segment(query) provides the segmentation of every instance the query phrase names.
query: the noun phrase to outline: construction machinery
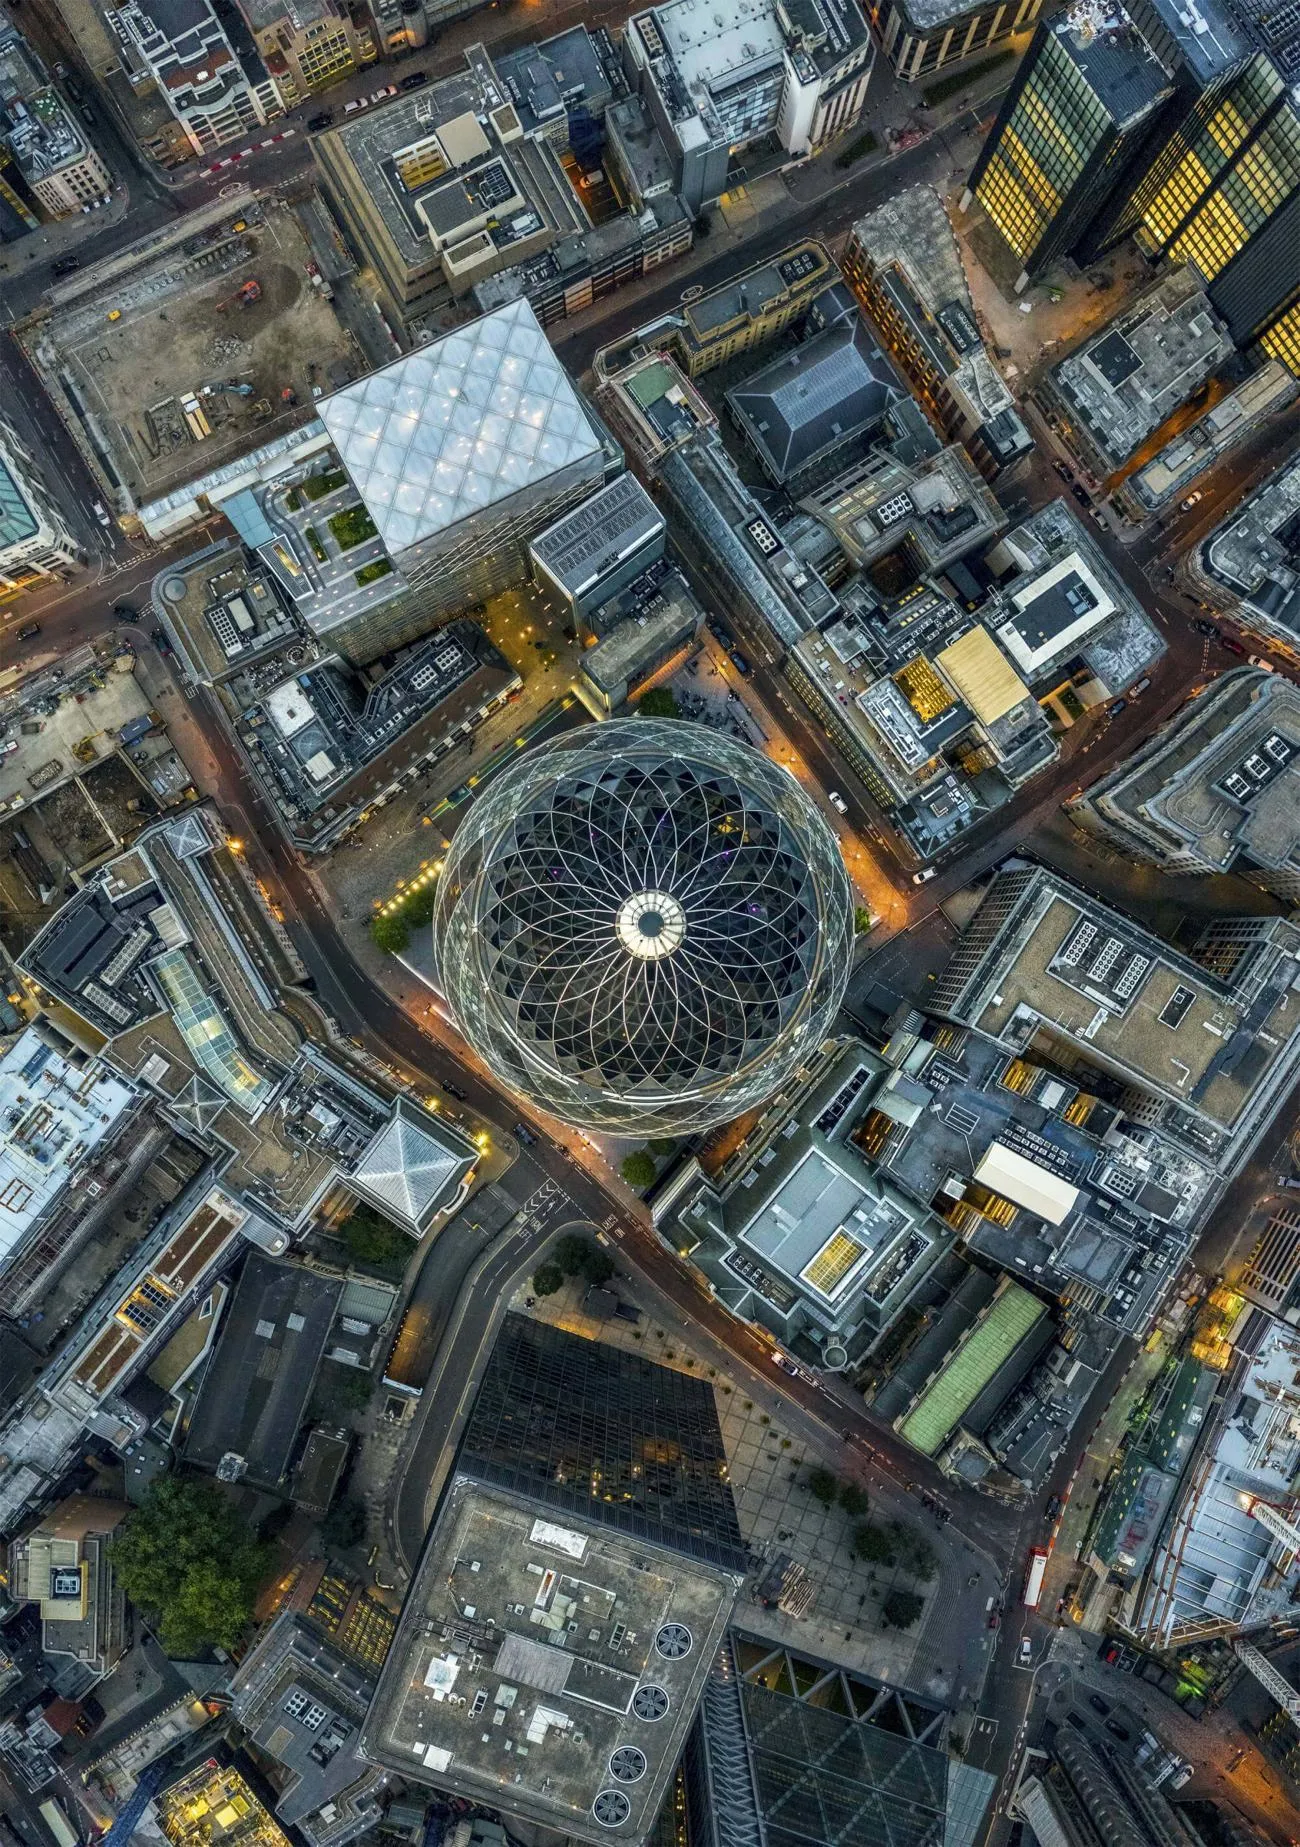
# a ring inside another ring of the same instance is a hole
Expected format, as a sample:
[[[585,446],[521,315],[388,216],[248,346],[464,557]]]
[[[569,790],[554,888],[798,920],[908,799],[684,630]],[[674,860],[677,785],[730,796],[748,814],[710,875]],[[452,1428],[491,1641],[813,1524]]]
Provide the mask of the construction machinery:
[[[217,313],[224,313],[233,305],[248,307],[260,300],[262,295],[262,286],[258,278],[249,278],[243,282],[229,298],[217,304]]]
[[[201,388],[203,395],[208,396],[222,393],[243,398],[251,397],[253,388],[250,383],[233,380],[218,380],[205,383]]]

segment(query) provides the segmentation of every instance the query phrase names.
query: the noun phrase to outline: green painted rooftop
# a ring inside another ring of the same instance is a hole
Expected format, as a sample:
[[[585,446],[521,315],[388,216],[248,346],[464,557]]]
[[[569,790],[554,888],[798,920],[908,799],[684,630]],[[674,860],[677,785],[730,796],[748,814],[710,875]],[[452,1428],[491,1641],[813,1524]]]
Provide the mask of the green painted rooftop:
[[[1046,1312],[1045,1305],[1014,1283],[1002,1290],[949,1359],[924,1388],[898,1427],[901,1435],[927,1456],[935,1453],[997,1371]]]

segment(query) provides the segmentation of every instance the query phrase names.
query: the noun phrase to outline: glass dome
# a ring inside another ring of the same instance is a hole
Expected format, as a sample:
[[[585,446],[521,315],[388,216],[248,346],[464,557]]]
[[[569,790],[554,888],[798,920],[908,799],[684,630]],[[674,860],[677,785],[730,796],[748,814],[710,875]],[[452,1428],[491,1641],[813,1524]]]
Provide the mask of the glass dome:
[[[854,903],[836,837],[792,777],[758,752],[702,725],[635,718],[591,726],[531,751],[497,779],[462,820],[440,879],[433,927],[435,956],[445,997],[468,1041],[503,1083],[571,1124],[626,1135],[685,1133],[732,1117],[770,1095],[825,1036],[837,1011],[850,963]]]

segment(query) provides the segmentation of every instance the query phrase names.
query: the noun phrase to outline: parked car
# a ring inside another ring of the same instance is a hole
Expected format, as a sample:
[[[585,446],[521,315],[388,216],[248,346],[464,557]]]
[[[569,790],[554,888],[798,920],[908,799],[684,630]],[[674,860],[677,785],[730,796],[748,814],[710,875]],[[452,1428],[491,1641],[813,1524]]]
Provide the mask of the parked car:
[[[392,96],[397,94],[397,85],[390,84],[381,87],[370,95],[369,100],[372,104],[376,104]]]
[[[1127,709],[1128,701],[1124,698],[1119,698],[1107,707],[1107,716],[1112,719],[1116,718]]]
[[[80,268],[80,260],[74,257],[66,256],[56,259],[51,265],[51,272],[54,277],[59,278],[72,273]]]
[[[936,867],[926,867],[912,875],[912,883],[918,886],[927,882],[936,876]]]
[[[1227,651],[1237,657],[1244,657],[1247,651],[1243,645],[1233,637],[1221,632],[1219,636],[1220,645]]]
[[[1044,1517],[1052,1521],[1056,1520],[1062,1511],[1062,1503],[1059,1495],[1052,1495],[1046,1505]]]
[[[800,1377],[800,1368],[785,1353],[775,1350],[771,1355],[772,1363],[784,1372],[794,1377]]]
[[[750,677],[752,669],[746,657],[738,649],[732,648],[729,654],[729,658],[736,669],[743,677]]]
[[[1085,489],[1076,481],[1071,486],[1070,490],[1073,496],[1081,506],[1087,508],[1091,507],[1091,501]]]
[[[157,626],[150,631],[150,639],[159,652],[167,654],[172,652],[171,641],[164,628]]]
[[[25,641],[33,638],[41,633],[41,624],[36,622],[29,622],[20,627],[16,632],[17,640]]]
[[[329,128],[335,120],[333,109],[325,109],[314,114],[308,121],[307,126],[309,131],[318,131]]]
[[[439,1081],[442,1090],[463,1101],[467,1099],[467,1093],[460,1087],[451,1081],[444,1079]]]
[[[420,88],[428,83],[428,74],[423,71],[415,71],[402,78],[399,86],[402,91],[412,91]]]
[[[1201,490],[1196,490],[1180,502],[1180,511],[1190,510],[1203,500],[1205,493]]]
[[[1066,464],[1060,460],[1055,460],[1052,465],[1055,471],[1065,482],[1072,482],[1074,478],[1072,472]]]
[[[1104,1717],[1110,1714],[1111,1708],[1110,1703],[1095,1693],[1090,1693],[1088,1697],[1088,1702],[1095,1712]]]
[[[996,1631],[1000,1625],[1000,1617],[999,1613],[995,1611],[987,1618],[987,1627],[991,1630]]]
[[[1131,700],[1138,698],[1148,689],[1151,683],[1149,676],[1144,675],[1128,689],[1127,697]]]
[[[363,97],[351,99],[344,104],[344,115],[353,113],[363,109],[368,106],[368,99]]]
[[[1196,631],[1206,637],[1217,640],[1221,638],[1221,634],[1217,625],[1212,622],[1199,617],[1194,621],[1193,626]]]
[[[109,527],[112,523],[109,513],[101,501],[96,500],[93,504],[93,511],[98,522],[105,527]]]
[[[847,803],[840,792],[833,790],[828,792],[827,799],[840,815],[847,815],[848,811]]]
[[[1248,663],[1254,667],[1271,673],[1277,671],[1275,665],[1265,657],[1251,653],[1248,657]]]
[[[1029,1637],[1023,1637],[1020,1644],[1019,1655],[1019,1662],[1022,1667],[1030,1663],[1032,1656],[1032,1645]]]

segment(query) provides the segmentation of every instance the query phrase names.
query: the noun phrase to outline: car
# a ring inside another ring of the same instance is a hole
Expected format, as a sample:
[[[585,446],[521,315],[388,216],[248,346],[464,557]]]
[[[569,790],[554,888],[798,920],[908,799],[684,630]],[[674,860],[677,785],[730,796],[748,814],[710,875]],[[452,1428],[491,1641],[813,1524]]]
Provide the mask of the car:
[[[165,629],[160,626],[155,626],[150,632],[150,639],[160,653],[167,654],[172,652],[170,639]]]
[[[517,1139],[525,1146],[535,1146],[539,1138],[521,1121],[516,1121],[512,1126],[512,1131]]]
[[[1247,650],[1236,638],[1221,632],[1219,638],[1220,645],[1231,654],[1238,657],[1245,657]]]
[[[1144,675],[1128,689],[1127,697],[1131,700],[1138,698],[1149,688],[1151,681],[1149,675]]]
[[[402,78],[399,86],[402,91],[406,92],[419,89],[428,83],[428,74],[423,71],[415,71]]]
[[[847,803],[840,792],[833,790],[828,792],[827,799],[835,810],[842,815],[847,815],[848,811]]]
[[[1066,483],[1073,482],[1074,477],[1072,472],[1064,462],[1060,460],[1055,460],[1052,465],[1054,470]]]
[[[41,624],[36,622],[27,622],[16,631],[16,638],[20,641],[25,641],[33,638],[41,633]]]
[[[382,87],[370,94],[369,100],[372,104],[376,104],[398,93],[396,85],[389,84]]]
[[[1292,1176],[1281,1176],[1278,1181],[1279,1189],[1286,1190],[1300,1191],[1300,1177]]]
[[[344,114],[347,115],[358,111],[368,106],[368,99],[364,98],[355,98],[348,101],[344,104]]]
[[[334,113],[332,109],[325,109],[314,114],[308,121],[307,126],[309,131],[320,131],[328,128],[334,123]]]
[[[987,1627],[991,1630],[996,1631],[1000,1625],[1000,1617],[999,1613],[995,1611],[987,1618]]]
[[[1032,1645],[1029,1637],[1023,1637],[1020,1644],[1019,1653],[1019,1663],[1023,1666],[1028,1665],[1032,1656]]]
[[[1078,503],[1088,509],[1091,505],[1090,497],[1080,483],[1076,482],[1071,485],[1071,493]]]
[[[1193,626],[1196,631],[1207,638],[1217,640],[1221,638],[1221,633],[1217,625],[1203,618],[1199,618],[1194,621]]]
[[[1088,1697],[1088,1702],[1095,1712],[1104,1717],[1110,1714],[1111,1710],[1110,1703],[1096,1693],[1090,1693]]]
[[[773,1364],[786,1373],[794,1377],[801,1376],[799,1367],[786,1355],[779,1351],[774,1351],[770,1356]]]
[[[113,616],[117,621],[125,623],[134,623],[138,617],[138,612],[132,604],[124,602],[118,602],[113,605]]]
[[[74,257],[66,256],[54,261],[51,265],[51,272],[53,276],[60,277],[71,274],[80,268],[80,261]]]
[[[1116,718],[1127,709],[1128,701],[1124,698],[1120,698],[1111,703],[1107,708],[1107,716],[1112,719]]]
[[[753,671],[747,659],[738,649],[732,648],[729,653],[729,658],[736,669],[743,677],[749,677]]]
[[[1118,1720],[1112,1717],[1105,1720],[1105,1729],[1117,1738],[1126,1741],[1132,1736],[1130,1730]]]
[[[936,867],[926,867],[912,875],[912,883],[918,886],[927,882],[936,876]]]
[[[1203,500],[1205,493],[1201,490],[1197,490],[1183,499],[1180,503],[1180,511],[1189,511]]]
[[[439,1080],[441,1089],[451,1095],[463,1101],[467,1100],[467,1092],[449,1079]]]
[[[1255,654],[1251,654],[1247,657],[1249,665],[1271,673],[1278,671],[1273,663],[1265,657]]]
[[[105,527],[109,527],[112,523],[110,515],[101,501],[97,500],[93,503],[93,511],[98,522]]]
[[[1062,1502],[1060,1496],[1053,1494],[1046,1505],[1044,1513],[1045,1518],[1052,1521],[1056,1520],[1062,1511]]]

